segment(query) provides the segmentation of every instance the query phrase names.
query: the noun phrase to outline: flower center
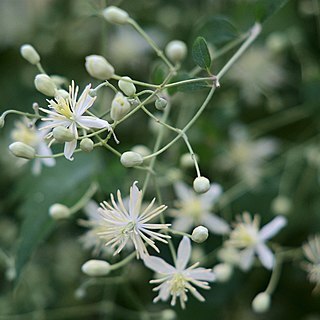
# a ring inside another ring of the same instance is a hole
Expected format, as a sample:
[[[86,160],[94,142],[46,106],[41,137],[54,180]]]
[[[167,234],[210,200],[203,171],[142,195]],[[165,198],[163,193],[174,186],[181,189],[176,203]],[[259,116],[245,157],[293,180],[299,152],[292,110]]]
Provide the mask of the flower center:
[[[14,141],[20,141],[27,144],[31,146],[36,146],[38,141],[38,138],[35,130],[24,125],[20,125],[20,123],[17,128],[12,131],[11,135]]]
[[[184,276],[184,275],[180,273],[176,273],[170,281],[171,288],[170,292],[171,290],[172,295],[174,295],[178,296],[185,292],[186,284],[188,282]]]
[[[190,199],[192,200],[183,203],[182,207],[181,212],[185,215],[192,217],[195,221],[200,220],[202,213],[203,209],[201,203],[198,199]]]
[[[54,109],[60,114],[71,120],[73,120],[73,114],[70,108],[69,102],[63,98],[62,97],[58,97],[57,100],[57,104],[54,105]]]
[[[130,222],[123,228],[121,232],[122,232],[123,235],[129,235],[127,234],[132,233],[136,226],[136,223],[132,221]]]
[[[256,244],[258,241],[258,231],[256,227],[255,229],[255,226],[242,223],[240,223],[232,232],[230,236],[230,238],[233,244],[237,247],[243,248],[244,247],[249,247]]]

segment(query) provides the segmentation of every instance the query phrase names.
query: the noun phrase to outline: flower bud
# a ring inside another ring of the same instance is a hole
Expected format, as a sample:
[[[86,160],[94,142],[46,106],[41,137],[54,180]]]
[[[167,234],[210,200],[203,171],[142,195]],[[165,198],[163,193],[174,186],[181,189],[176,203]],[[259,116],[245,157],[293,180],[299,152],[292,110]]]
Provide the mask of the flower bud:
[[[207,228],[203,226],[199,226],[195,228],[192,233],[192,237],[191,237],[193,241],[198,243],[202,243],[207,240],[208,236],[209,236]]]
[[[81,140],[80,145],[81,150],[85,152],[91,152],[93,150],[94,146],[94,142],[89,138],[85,138]]]
[[[126,76],[122,77],[118,82],[118,85],[120,89],[121,89],[124,94],[130,97],[134,95],[136,93],[136,89],[135,85],[131,82],[129,82],[131,79],[130,77]],[[129,81],[125,81],[128,80],[130,80]]]
[[[180,159],[180,165],[184,168],[190,168],[194,166],[194,161],[191,154],[190,153],[186,153],[182,155]],[[194,156],[197,162],[199,161],[199,159],[198,155],[194,154]]]
[[[271,298],[269,294],[265,292],[261,292],[253,299],[252,303],[252,307],[255,312],[259,313],[263,313],[267,311],[270,307],[271,302]]]
[[[129,16],[127,12],[117,7],[113,6],[108,6],[110,7],[105,8],[102,13],[104,18],[109,22],[111,23],[118,24],[124,24],[128,22]]]
[[[162,311],[161,320],[173,320],[177,319],[177,316],[175,311],[170,309],[166,309]]]
[[[165,109],[168,103],[166,99],[162,98],[158,98],[155,102],[155,105],[156,109],[157,109],[161,111]]]
[[[131,150],[132,151],[139,154],[143,157],[145,157],[151,154],[152,153],[150,149],[143,145],[138,145],[134,146]],[[148,158],[147,160],[149,160]]]
[[[68,99],[69,98],[69,94],[66,90],[62,89],[58,89],[55,94],[55,96],[59,96],[65,99]]]
[[[95,277],[96,276],[104,276],[110,273],[110,265],[108,262],[101,260],[91,259],[93,260],[89,260],[83,264],[81,268],[82,272],[89,276]]]
[[[278,196],[273,200],[271,205],[272,211],[276,214],[281,215],[285,215],[289,213],[292,207],[292,203],[289,198],[288,198],[284,196]]]
[[[213,273],[215,274],[217,282],[225,282],[229,280],[233,272],[233,266],[227,263],[219,263],[221,264],[217,264],[213,269]]]
[[[126,152],[124,152],[121,156],[120,160],[123,166],[128,167],[132,167],[140,165],[143,163],[143,159],[141,155],[138,153],[130,151]]]
[[[210,188],[210,181],[206,177],[200,176],[195,179],[193,183],[193,189],[198,193],[206,193]]]
[[[105,80],[109,79],[113,76],[115,71],[113,67],[103,56],[97,55],[91,55],[86,57],[85,67],[88,73],[94,78],[101,80]]]
[[[120,92],[118,92],[115,96],[111,104],[111,110],[110,115],[113,121],[118,121],[121,119],[129,112],[130,108],[130,104],[127,98]]]
[[[39,63],[40,61],[40,57],[38,53],[35,49],[34,47],[29,44],[25,44],[21,46],[20,50],[21,56],[31,64],[35,65]]]
[[[184,59],[187,54],[187,47],[185,43],[179,40],[174,40],[170,42],[166,45],[165,52],[168,58],[174,62],[179,62]]]
[[[49,209],[49,214],[53,219],[57,220],[67,218],[69,217],[71,213],[69,208],[68,207],[64,205],[59,203],[54,203],[56,204],[51,205]]]
[[[59,127],[55,127],[52,132],[54,139],[55,139],[59,142],[70,142],[75,139],[75,137],[73,133],[68,129],[67,128],[62,126],[57,126]]]
[[[43,94],[51,97],[55,96],[56,92],[56,87],[54,83],[50,77],[48,75],[44,74],[38,74],[35,78],[34,83],[37,90]]]
[[[9,148],[13,155],[14,155],[17,157],[18,157],[26,159],[34,159],[36,154],[36,152],[34,148],[22,142],[15,142],[11,144],[10,143]]]

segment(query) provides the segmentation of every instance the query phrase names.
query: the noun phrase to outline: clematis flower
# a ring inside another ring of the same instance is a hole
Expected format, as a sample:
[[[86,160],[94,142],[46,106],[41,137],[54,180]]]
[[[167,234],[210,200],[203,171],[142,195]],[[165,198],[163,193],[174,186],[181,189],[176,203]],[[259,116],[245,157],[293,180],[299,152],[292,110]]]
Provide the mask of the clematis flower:
[[[159,279],[151,280],[150,283],[160,284],[152,290],[160,292],[153,302],[158,302],[159,300],[166,301],[172,296],[171,301],[171,305],[175,305],[178,298],[183,309],[188,299],[187,293],[189,292],[197,299],[202,302],[206,299],[198,292],[195,286],[197,286],[203,289],[210,289],[208,282],[211,282],[215,280],[215,276],[211,269],[198,268],[199,262],[198,262],[187,268],[187,265],[191,256],[191,243],[189,238],[184,236],[179,245],[177,255],[177,261],[173,267],[161,258],[153,256],[148,256],[144,258],[144,263],[146,266],[159,274]]]
[[[78,128],[82,128],[86,130],[93,128],[106,128],[111,131],[111,125],[105,120],[100,119],[94,116],[85,116],[83,115],[93,104],[96,98],[89,95],[91,84],[87,85],[78,100],[78,95],[79,87],[75,85],[73,80],[72,83],[69,87],[69,97],[56,96],[55,99],[48,100],[49,104],[49,110],[42,108],[38,108],[50,116],[41,120],[51,122],[42,129],[54,129],[55,127],[62,126],[68,128],[75,138],[75,139],[69,142],[65,142],[64,151],[65,157],[69,160],[73,160],[72,156],[77,145],[78,132]]]
[[[230,234],[230,239],[226,241],[226,245],[233,247],[237,249],[241,249],[239,253],[239,265],[244,270],[248,270],[252,266],[254,259],[254,255],[257,254],[263,266],[268,269],[272,269],[274,265],[274,256],[271,250],[267,246],[265,242],[275,235],[285,226],[287,222],[286,218],[282,216],[278,216],[259,230],[260,224],[260,217],[256,214],[253,219],[247,211],[242,216],[238,217],[238,220]]]
[[[209,191],[204,194],[198,194],[194,192],[195,191],[182,182],[178,182],[173,185],[179,200],[175,202],[177,209],[170,210],[171,214],[176,218],[173,223],[173,228],[182,231],[186,232],[195,226],[202,225],[208,228],[212,233],[221,234],[226,234],[229,230],[229,226],[226,221],[211,212],[212,207],[222,193],[222,189],[220,185],[216,184],[211,184]]]
[[[117,192],[118,203],[116,203],[113,195],[110,196],[112,205],[105,201],[100,204],[99,212],[102,216],[101,229],[102,231],[97,234],[107,241],[105,246],[117,247],[113,255],[120,253],[125,246],[130,242],[133,243],[138,259],[148,254],[146,244],[150,245],[154,250],[159,251],[153,239],[166,243],[168,242],[164,239],[171,237],[152,230],[160,230],[167,229],[171,224],[161,224],[149,223],[149,221],[156,217],[167,208],[164,204],[154,209],[153,206],[155,201],[155,197],[145,209],[142,209],[142,193],[136,185],[135,181],[130,190],[129,204],[125,206],[120,191]]]

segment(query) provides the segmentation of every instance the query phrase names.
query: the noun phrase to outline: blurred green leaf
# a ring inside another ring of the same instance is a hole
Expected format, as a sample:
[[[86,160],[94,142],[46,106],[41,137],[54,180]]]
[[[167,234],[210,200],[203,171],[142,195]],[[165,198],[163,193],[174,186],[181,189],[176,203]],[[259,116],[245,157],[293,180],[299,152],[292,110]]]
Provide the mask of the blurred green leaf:
[[[257,20],[258,21],[262,23],[263,22],[264,22],[273,15],[284,6],[286,5],[286,3],[290,0],[258,0],[260,1],[256,1],[255,8],[255,16]]]
[[[52,168],[45,168],[40,176],[36,177],[29,175],[21,179],[18,186],[18,192],[24,191],[24,200],[19,209],[19,213],[23,216],[23,220],[16,255],[16,284],[24,267],[39,244],[45,240],[53,229],[55,224],[48,213],[48,209],[53,203],[60,202],[69,206],[73,205],[82,196],[89,186],[94,178],[101,172],[101,163],[98,152],[89,155],[81,154],[76,154],[74,162],[70,162],[64,159],[59,159],[56,166]]]
[[[168,73],[168,69],[166,65],[163,64],[165,63],[159,62],[161,63],[156,63],[152,69],[151,76],[151,82],[155,84],[161,84],[165,79]]]
[[[211,59],[209,51],[207,45],[206,40],[202,37],[197,37],[197,38],[194,43],[192,49],[192,53],[193,59],[197,65],[206,70],[210,69],[211,65]]]

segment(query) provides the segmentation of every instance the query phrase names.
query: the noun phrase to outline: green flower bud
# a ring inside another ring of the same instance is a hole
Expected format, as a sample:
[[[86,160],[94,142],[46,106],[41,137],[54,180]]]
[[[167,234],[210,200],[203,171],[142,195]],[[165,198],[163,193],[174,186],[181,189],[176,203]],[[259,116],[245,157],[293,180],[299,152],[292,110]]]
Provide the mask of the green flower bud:
[[[179,40],[174,40],[170,42],[166,45],[165,52],[168,58],[172,61],[176,63],[177,62],[179,62],[185,58],[187,54],[187,47],[185,43]]]
[[[136,93],[136,89],[135,85],[131,82],[129,82],[131,79],[130,77],[126,76],[122,77],[118,82],[118,85],[120,89],[121,89],[124,94],[130,97],[134,95]],[[128,80],[130,80],[129,81],[125,81]]]
[[[104,276],[110,273],[110,265],[108,262],[101,260],[91,259],[93,260],[88,260],[87,262],[83,264],[81,268],[82,272],[89,276],[95,277],[98,276]]]
[[[52,132],[54,139],[55,139],[59,142],[63,143],[64,142],[70,142],[75,139],[75,137],[73,133],[68,129],[67,128],[62,126],[57,126],[59,127],[55,127]]]
[[[91,55],[86,57],[85,67],[88,73],[94,78],[101,80],[105,80],[109,79],[113,76],[115,71],[113,67],[103,56],[97,55]]]
[[[161,320],[173,320],[177,319],[177,316],[175,311],[170,309],[167,309],[162,311]]]
[[[80,145],[81,150],[85,152],[91,152],[93,150],[94,146],[94,142],[89,138],[85,138],[81,140]]]
[[[120,160],[123,166],[128,167],[132,167],[140,165],[143,163],[143,159],[141,155],[138,153],[130,151],[126,152],[124,152],[121,156]]]
[[[272,211],[276,214],[285,215],[289,213],[292,208],[292,204],[291,200],[287,197],[283,196],[278,196],[272,201],[271,205]]]
[[[129,112],[130,108],[130,104],[127,98],[120,92],[118,92],[115,96],[111,104],[111,110],[110,115],[112,120],[117,121],[118,121],[121,119]]]
[[[267,311],[270,307],[271,302],[271,298],[269,294],[265,292],[261,292],[254,298],[252,302],[252,306],[253,310],[257,313],[263,313]]]
[[[51,205],[49,209],[49,214],[53,219],[57,220],[64,219],[69,217],[71,213],[69,208],[68,207],[64,205],[59,203],[54,203],[56,204]]]
[[[109,22],[111,23],[118,24],[125,24],[128,22],[129,18],[129,16],[127,12],[117,7],[113,6],[108,6],[110,7],[105,8],[102,13],[104,18]]]
[[[155,106],[158,110],[162,110],[161,111],[165,109],[168,103],[166,99],[162,98],[158,98],[155,102]]]
[[[35,49],[34,47],[29,44],[25,44],[21,46],[20,50],[21,56],[31,64],[34,65],[38,64],[40,61],[40,57],[38,53]]]
[[[192,233],[192,237],[191,237],[194,242],[201,243],[207,240],[207,239],[209,235],[208,230],[206,227],[202,226],[199,226],[195,228]]]
[[[15,142],[11,144],[10,143],[9,148],[13,155],[14,155],[17,157],[18,157],[30,160],[35,158],[36,153],[34,148],[22,142]]]
[[[44,74],[38,74],[35,78],[34,83],[37,90],[43,94],[46,95],[50,97],[54,97],[56,94],[56,89],[57,89],[54,83],[50,77],[48,75]]]
[[[193,183],[193,189],[198,193],[206,193],[210,188],[210,180],[205,177],[201,176],[196,178]]]

